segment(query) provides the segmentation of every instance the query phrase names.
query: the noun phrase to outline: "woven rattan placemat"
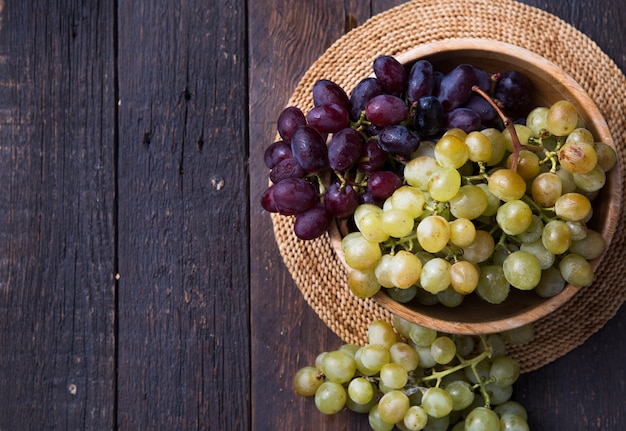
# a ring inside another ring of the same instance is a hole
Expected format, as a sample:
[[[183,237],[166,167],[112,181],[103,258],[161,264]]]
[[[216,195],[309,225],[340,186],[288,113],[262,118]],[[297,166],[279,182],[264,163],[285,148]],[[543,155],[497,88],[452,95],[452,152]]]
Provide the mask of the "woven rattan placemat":
[[[618,148],[619,163],[625,167],[626,148],[621,143],[626,141],[626,79],[619,69],[597,45],[582,33],[558,18],[542,10],[508,0],[415,0],[375,16],[334,43],[310,68],[302,78],[288,103],[299,107],[306,113],[312,106],[311,89],[317,79],[324,78],[332,80],[350,91],[361,78],[371,75],[373,59],[379,55],[396,55],[426,42],[459,37],[489,38],[517,45],[540,54],[559,65],[586,89],[605,117]],[[286,266],[307,302],[332,331],[346,342],[361,344],[365,343],[367,324],[376,319],[391,320],[391,315],[373,300],[356,298],[346,286],[347,273],[333,250],[328,236],[305,242],[298,240],[293,233],[293,219],[272,214],[276,240]],[[581,344],[613,317],[626,298],[626,284],[624,278],[615,276],[625,270],[624,247],[624,211],[619,216],[618,227],[607,255],[596,272],[596,281],[551,315],[535,323],[535,339],[529,344],[511,347],[510,353],[520,361],[523,371],[534,370],[564,355]]]

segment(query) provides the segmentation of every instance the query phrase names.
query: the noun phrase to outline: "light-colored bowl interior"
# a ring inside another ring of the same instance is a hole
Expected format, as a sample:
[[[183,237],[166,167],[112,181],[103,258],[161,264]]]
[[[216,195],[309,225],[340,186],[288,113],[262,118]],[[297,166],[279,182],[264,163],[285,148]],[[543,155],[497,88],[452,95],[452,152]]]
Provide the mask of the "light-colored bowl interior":
[[[615,147],[611,134],[605,121],[594,102],[573,78],[556,65],[541,56],[519,47],[497,41],[481,39],[453,39],[421,45],[396,57],[402,63],[408,65],[424,57],[432,62],[436,69],[445,73],[460,64],[467,63],[482,68],[491,73],[502,72],[513,69],[523,73],[530,79],[533,87],[532,106],[549,106],[557,100],[566,99],[574,104],[585,123],[596,139]],[[515,328],[535,321],[547,315],[562,305],[575,295],[579,288],[568,284],[561,293],[549,299],[541,298],[533,292],[525,292],[512,288],[508,298],[501,304],[495,305],[486,303],[474,294],[467,296],[459,307],[450,308],[440,305],[423,305],[416,301],[406,304],[401,304],[391,299],[382,289],[374,298],[381,305],[393,313],[410,321],[448,333],[479,334],[499,332]],[[607,176],[607,183],[593,203],[594,216],[588,225],[601,233],[609,247],[616,227],[621,201],[621,178],[620,169],[617,165]],[[341,250],[341,237],[335,225],[330,233],[334,249],[345,264]],[[594,269],[603,261],[601,256],[591,262]]]

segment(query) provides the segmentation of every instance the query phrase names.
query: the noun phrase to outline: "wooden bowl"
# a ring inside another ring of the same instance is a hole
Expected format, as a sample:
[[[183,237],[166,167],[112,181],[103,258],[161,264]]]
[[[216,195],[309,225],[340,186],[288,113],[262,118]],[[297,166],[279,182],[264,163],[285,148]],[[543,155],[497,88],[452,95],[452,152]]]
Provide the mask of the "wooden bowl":
[[[597,106],[579,84],[558,66],[541,56],[519,47],[497,41],[481,39],[452,39],[421,45],[396,57],[402,64],[409,65],[419,59],[426,58],[439,70],[445,73],[460,64],[465,63],[480,67],[491,73],[514,69],[525,74],[530,80],[534,89],[531,106],[549,106],[557,100],[566,99],[574,104],[585,123],[596,139],[615,147],[610,131]],[[509,296],[503,303],[495,305],[487,303],[474,294],[468,295],[460,306],[452,308],[441,305],[424,305],[415,301],[405,304],[394,301],[382,290],[373,297],[382,307],[405,319],[446,333],[467,334],[485,334],[505,331],[531,323],[549,314],[564,304],[578,292],[579,288],[567,284],[561,293],[548,299],[542,298],[534,293],[511,288]],[[615,231],[621,202],[621,175],[618,165],[607,174],[607,182],[593,203],[594,218],[587,225],[602,233],[608,248]],[[347,268],[341,248],[341,236],[337,227],[333,226],[330,232],[333,248]],[[590,263],[595,270],[602,260],[601,256]]]

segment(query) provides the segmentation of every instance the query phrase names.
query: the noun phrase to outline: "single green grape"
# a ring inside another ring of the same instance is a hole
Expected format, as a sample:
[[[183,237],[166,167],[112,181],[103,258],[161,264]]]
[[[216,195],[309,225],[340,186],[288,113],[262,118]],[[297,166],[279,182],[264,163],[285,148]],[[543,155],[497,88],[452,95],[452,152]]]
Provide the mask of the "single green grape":
[[[465,421],[465,431],[500,431],[500,422],[497,414],[493,411],[485,407],[477,407],[468,414]]]
[[[522,290],[531,290],[538,284],[541,278],[541,266],[536,256],[530,253],[520,250],[512,253],[504,260],[503,267],[503,272],[506,279],[512,286]]]
[[[324,381],[322,374],[318,368],[307,366],[299,369],[296,373],[293,380],[293,386],[295,391],[300,395],[309,397],[314,395],[319,387]]]
[[[321,369],[328,381],[336,382],[341,384],[349,382],[355,374],[357,367],[355,359],[347,353],[339,350],[327,352],[322,361],[322,367]]]
[[[315,402],[316,406],[321,413],[329,415],[337,413],[343,409],[346,403],[347,395],[346,391],[342,385],[336,382],[326,381],[320,385],[315,394]]]
[[[388,392],[382,396],[378,403],[378,413],[381,419],[385,422],[394,424],[398,422],[402,421],[410,406],[409,397],[400,390],[393,390]]]
[[[422,397],[422,407],[428,415],[437,418],[441,418],[450,414],[453,408],[453,400],[448,392],[441,388],[435,387],[431,387],[425,391]]]

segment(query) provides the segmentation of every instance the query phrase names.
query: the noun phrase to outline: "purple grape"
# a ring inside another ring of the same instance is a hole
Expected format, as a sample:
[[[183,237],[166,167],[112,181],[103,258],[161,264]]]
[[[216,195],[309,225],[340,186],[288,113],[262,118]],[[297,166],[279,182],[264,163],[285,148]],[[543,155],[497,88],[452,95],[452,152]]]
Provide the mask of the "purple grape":
[[[276,141],[267,147],[264,153],[264,161],[267,168],[271,169],[277,164],[281,161],[292,156],[291,146],[287,142],[283,141]]]
[[[310,182],[300,178],[288,178],[272,186],[272,196],[279,213],[283,215],[294,215],[305,211],[313,207],[316,203],[318,199],[316,190]]]
[[[324,203],[329,212],[337,218],[346,218],[353,214],[359,203],[359,199],[358,195],[352,186],[348,184],[342,188],[340,183],[334,182],[328,187],[324,196]]]
[[[359,119],[367,104],[373,97],[383,94],[384,90],[380,82],[376,78],[370,77],[362,80],[356,85],[350,97],[351,110],[350,112],[351,118],[355,121]]]
[[[467,133],[474,131],[479,130],[481,125],[481,118],[478,113],[468,108],[460,107],[462,108],[456,108],[445,115],[445,129],[458,128],[463,130]]]
[[[365,174],[369,174],[381,170],[387,161],[388,155],[380,146],[377,139],[367,140],[364,150],[363,159],[358,165],[358,169]]]
[[[439,89],[437,96],[445,112],[447,112],[464,104],[468,100],[472,93],[472,86],[476,84],[476,74],[473,67],[467,64],[463,64],[458,66],[443,77]]]
[[[473,94],[468,101],[464,106],[465,107],[471,109],[479,114],[481,118],[481,122],[484,124],[489,124],[496,119],[497,115],[496,111],[486,99],[481,96],[477,94]]]
[[[481,89],[487,93],[489,93],[491,89],[491,77],[488,72],[481,68],[473,66],[476,77],[476,85]]]
[[[371,192],[367,191],[364,193],[359,194],[359,203],[362,204],[371,204],[376,205],[380,207],[382,207],[384,202],[384,199],[379,199],[373,196]]]
[[[303,212],[296,214],[294,226],[294,231],[297,237],[302,240],[311,240],[319,237],[325,233],[333,219],[333,217],[323,204],[319,203],[318,204]]]
[[[404,156],[408,156],[418,148],[420,139],[406,127],[402,125],[392,125],[384,128],[378,136],[378,143],[381,148],[388,153],[400,155]]]
[[[281,112],[277,121],[277,128],[280,136],[288,143],[291,141],[293,135],[299,126],[306,125],[306,119],[302,111],[297,107],[291,106],[286,108]]]
[[[323,137],[313,128],[309,126],[301,126],[294,134],[291,141],[291,149],[294,157],[306,172],[318,172],[328,166],[327,148]]]
[[[444,125],[444,112],[438,98],[434,96],[425,96],[418,100],[415,107],[413,124],[416,131],[421,137],[431,137],[437,135],[442,132]]]
[[[531,84],[528,78],[518,71],[513,70],[502,73],[498,79],[494,91],[494,98],[500,101],[503,110],[508,114],[514,116],[519,116],[525,114],[529,107],[531,91],[532,91]]]
[[[307,116],[307,120],[309,125],[321,133],[334,133],[348,126],[350,121],[348,111],[341,106],[333,103],[329,104],[312,107]]]
[[[293,157],[289,157],[284,159],[277,164],[270,172],[270,179],[273,183],[277,183],[285,179],[290,178],[303,178],[305,174],[304,169],[300,165]]]
[[[380,126],[386,126],[400,123],[405,120],[408,114],[408,108],[403,100],[396,96],[386,94],[382,94],[371,99],[366,106],[366,116],[369,121],[375,125]]]
[[[393,57],[385,55],[375,58],[373,65],[373,69],[377,79],[382,85],[385,91],[390,94],[399,95],[405,91],[407,83],[407,74],[403,65]]]
[[[391,171],[378,171],[371,174],[368,180],[367,187],[368,190],[375,199],[380,200],[384,200],[390,197],[396,189],[402,186],[402,181],[397,174]]]
[[[263,193],[261,197],[261,204],[262,208],[269,212],[278,213],[279,209],[274,199],[273,195],[273,191],[274,185],[269,186]]]
[[[350,110],[350,103],[347,95],[343,89],[338,84],[326,79],[319,79],[314,85],[312,91],[314,106],[319,106],[333,104],[339,105],[349,112]]]
[[[435,87],[435,77],[433,65],[427,60],[418,60],[411,68],[408,79],[407,90],[407,97],[410,103],[414,103],[423,97],[432,95]]]
[[[336,171],[344,171],[352,168],[359,161],[364,145],[364,141],[361,135],[354,129],[347,127],[334,134],[328,145],[328,156],[330,167]]]

